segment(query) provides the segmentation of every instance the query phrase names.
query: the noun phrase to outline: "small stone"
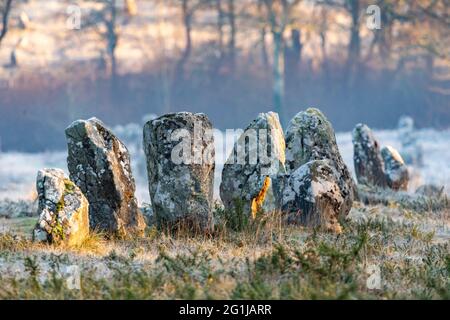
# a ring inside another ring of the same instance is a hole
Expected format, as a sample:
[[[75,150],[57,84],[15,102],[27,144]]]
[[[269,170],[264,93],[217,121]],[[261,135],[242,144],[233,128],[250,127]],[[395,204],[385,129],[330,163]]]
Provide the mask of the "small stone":
[[[66,136],[68,144],[68,166],[70,177],[86,196],[90,204],[90,228],[105,232],[110,235],[125,236],[142,235],[145,227],[145,221],[138,207],[135,195],[135,183],[131,170],[129,153],[124,144],[99,120],[95,118],[87,120],[77,120],[66,129]]]
[[[167,114],[147,122],[144,127],[144,147],[147,165],[149,189],[153,210],[157,223],[173,225],[179,222],[184,222],[208,231],[212,226],[213,187],[215,160],[214,140],[211,122],[205,114],[196,114],[185,112]]]
[[[311,108],[299,113],[291,120],[286,132],[286,167],[289,175],[307,163],[314,160],[330,160],[339,175],[338,184],[344,203],[340,207],[341,211],[341,215],[347,215],[351,208],[357,192],[356,186],[348,169],[342,158],[337,145],[334,131],[331,124],[322,113],[319,109]]]
[[[387,187],[387,183],[384,170],[384,164],[381,155],[380,147],[371,130],[366,124],[358,124],[353,131],[354,162],[355,171],[358,183],[367,185],[378,186],[383,188]]]
[[[392,189],[397,191],[400,190],[407,190],[408,186],[409,178],[408,169],[398,151],[390,146],[382,148],[381,153],[384,161],[386,177],[388,186]]]
[[[87,200],[79,188],[65,176],[63,171],[59,169],[44,169],[39,171],[37,177],[38,207],[39,220],[33,232],[33,241],[40,242],[46,241],[58,244],[63,242],[69,245],[77,245],[82,243],[89,233],[89,205]]]
[[[226,209],[237,213],[255,217],[258,212],[266,212],[276,210],[278,207],[277,192],[274,187],[279,176],[285,175],[285,144],[283,131],[277,114],[273,112],[259,114],[257,118],[251,122],[241,135],[236,143],[230,156],[224,165],[222,173],[222,179],[220,187],[220,196]]]
[[[312,228],[317,228],[324,231],[339,233],[343,230],[339,223],[339,219],[346,216],[345,199],[339,186],[341,175],[335,167],[331,160],[313,160],[303,165],[293,172],[286,181],[283,191],[282,204],[282,211],[286,216],[287,222],[291,224],[297,224]]]

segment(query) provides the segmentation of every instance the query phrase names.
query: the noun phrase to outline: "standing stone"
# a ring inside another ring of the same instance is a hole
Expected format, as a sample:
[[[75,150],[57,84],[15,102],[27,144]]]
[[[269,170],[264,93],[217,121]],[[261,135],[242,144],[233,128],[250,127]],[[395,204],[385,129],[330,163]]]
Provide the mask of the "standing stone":
[[[59,169],[44,169],[39,171],[37,176],[38,208],[39,220],[33,232],[33,241],[44,241],[58,244],[63,242],[69,245],[76,245],[82,243],[89,233],[89,205],[87,200],[79,188],[73,182],[66,178],[63,171]]]
[[[398,151],[392,147],[388,146],[382,149],[381,153],[384,161],[387,183],[390,188],[394,190],[407,190],[408,186],[409,178],[408,169]]]
[[[235,144],[232,152],[225,164],[222,173],[222,181],[220,187],[220,195],[226,209],[234,211],[238,214],[251,215],[255,217],[258,212],[265,211],[271,211],[277,209],[278,205],[276,197],[277,192],[274,188],[275,182],[279,175],[285,174],[285,144],[283,132],[279,119],[278,114],[272,112],[267,113],[260,113],[256,119],[251,122]]]
[[[346,216],[351,209],[356,192],[356,187],[349,171],[342,158],[337,145],[334,131],[331,124],[322,113],[319,109],[310,108],[305,111],[299,113],[291,120],[286,133],[286,167],[290,175],[303,165],[314,160],[330,160],[339,175],[338,184],[344,202],[340,209],[340,215]]]
[[[398,135],[402,146],[400,152],[400,153],[406,164],[410,165],[419,166],[423,166],[423,150],[422,146],[418,141],[417,133],[414,127],[414,121],[411,117],[407,116],[403,116],[399,119],[398,128]]]
[[[358,124],[353,131],[354,162],[355,171],[358,183],[368,185],[378,186],[383,188],[387,186],[387,183],[384,170],[384,165],[380,150],[379,144],[369,127],[364,124]]]
[[[144,127],[144,148],[146,156],[148,175],[149,189],[153,210],[158,225],[164,224],[173,225],[182,221],[188,223],[192,226],[208,230],[212,225],[213,184],[215,163],[214,139],[211,122],[205,114],[196,114],[185,112],[167,114],[147,122]]]
[[[339,223],[339,219],[343,216],[346,211],[343,207],[346,206],[342,191],[339,186],[341,175],[337,170],[331,160],[314,160],[303,165],[292,173],[289,177],[283,190],[283,195],[282,212],[286,214],[287,223],[298,224],[308,227],[315,228],[325,231],[340,233],[342,229]]]
[[[87,120],[77,120],[66,129],[66,136],[68,144],[68,166],[70,177],[86,196],[90,204],[89,214],[91,228],[113,235],[122,237],[134,235],[142,235],[145,227],[145,221],[138,207],[135,195],[135,182],[131,171],[129,153],[124,144],[99,120],[95,118]]]

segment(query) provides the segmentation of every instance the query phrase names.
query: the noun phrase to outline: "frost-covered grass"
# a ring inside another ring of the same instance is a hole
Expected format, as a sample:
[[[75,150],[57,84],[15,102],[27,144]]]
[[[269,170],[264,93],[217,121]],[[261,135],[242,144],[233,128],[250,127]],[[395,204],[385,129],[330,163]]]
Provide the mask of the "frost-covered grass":
[[[343,233],[339,235],[319,233],[297,227],[281,226],[277,215],[247,225],[238,232],[222,226],[214,235],[192,234],[184,230],[171,233],[149,228],[144,239],[105,241],[94,235],[84,247],[68,248],[31,243],[29,239],[14,235],[14,230],[0,236],[0,299],[203,299],[318,299],[323,298],[366,299],[450,299],[450,269],[449,242],[433,230],[424,227],[449,223],[441,212],[405,212],[394,206],[366,206],[356,203],[347,221],[343,221]],[[77,265],[81,272],[80,289],[71,289],[64,275],[67,266]],[[380,289],[370,289],[367,284],[371,276],[368,271],[376,269],[380,272],[381,285]]]

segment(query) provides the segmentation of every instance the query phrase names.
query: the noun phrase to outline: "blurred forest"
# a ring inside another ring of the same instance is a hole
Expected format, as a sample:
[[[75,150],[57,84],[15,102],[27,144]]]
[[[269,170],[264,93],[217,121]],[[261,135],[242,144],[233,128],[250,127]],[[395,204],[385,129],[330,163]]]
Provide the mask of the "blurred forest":
[[[64,128],[75,119],[96,116],[111,125],[140,122],[143,116],[184,110],[207,113],[217,128],[242,128],[261,111],[276,110],[285,124],[297,112],[311,106],[317,107],[324,111],[338,131],[350,131],[357,122],[364,122],[374,128],[393,128],[401,115],[412,115],[419,127],[449,128],[450,124],[450,0],[119,0],[0,0],[0,150],[38,151],[65,148]]]

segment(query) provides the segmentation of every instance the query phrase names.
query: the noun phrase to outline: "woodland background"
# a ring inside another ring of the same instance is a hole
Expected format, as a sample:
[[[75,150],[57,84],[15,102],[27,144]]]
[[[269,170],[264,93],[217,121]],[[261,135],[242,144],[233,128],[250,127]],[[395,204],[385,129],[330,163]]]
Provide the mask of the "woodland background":
[[[207,113],[216,128],[244,128],[257,113],[270,110],[278,111],[285,125],[292,116],[310,106],[318,107],[328,116],[337,131],[349,131],[360,121],[376,128],[394,128],[401,115],[413,116],[418,127],[448,128],[450,123],[450,0],[136,0],[0,0],[0,151],[28,151],[58,150],[65,147],[64,129],[72,120],[96,116],[111,126],[141,121],[145,115],[185,110]],[[367,10],[372,5],[379,6],[381,28],[372,30],[367,22],[374,18]]]

